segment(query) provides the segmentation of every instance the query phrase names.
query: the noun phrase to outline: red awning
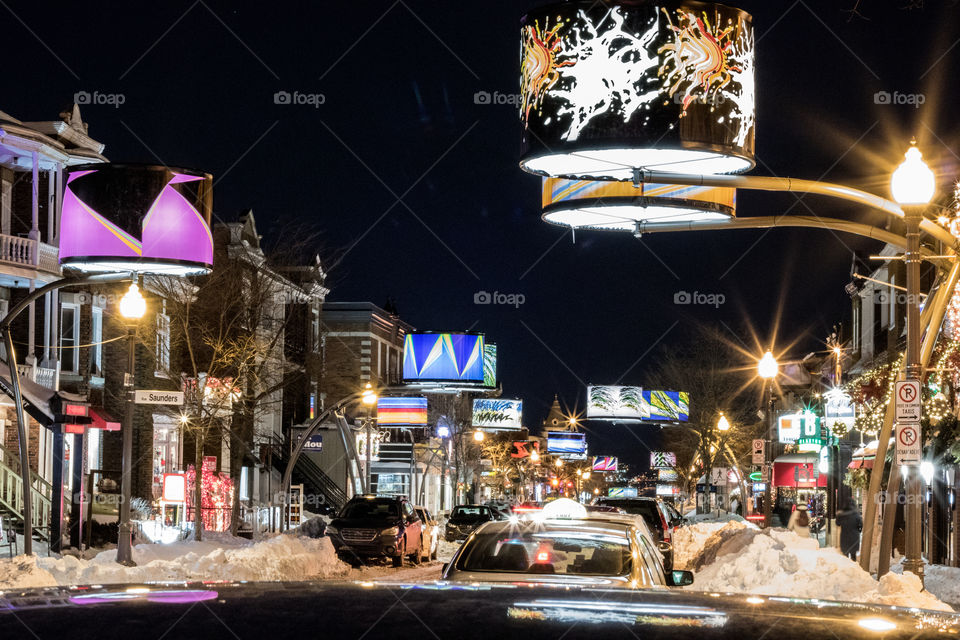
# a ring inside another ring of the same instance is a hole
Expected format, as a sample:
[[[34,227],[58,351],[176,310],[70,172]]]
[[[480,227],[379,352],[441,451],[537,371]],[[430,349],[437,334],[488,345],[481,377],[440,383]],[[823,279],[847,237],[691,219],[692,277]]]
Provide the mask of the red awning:
[[[827,474],[820,474],[815,471],[818,463],[818,454],[789,454],[774,460],[774,487],[790,487],[803,488],[826,487],[827,481]]]
[[[857,469],[861,468],[870,469],[874,466],[874,458],[861,458],[855,459],[848,465],[848,469]]]
[[[89,414],[92,419],[91,428],[101,429],[105,431],[121,431],[121,423],[113,419],[107,411],[102,407],[90,406]]]

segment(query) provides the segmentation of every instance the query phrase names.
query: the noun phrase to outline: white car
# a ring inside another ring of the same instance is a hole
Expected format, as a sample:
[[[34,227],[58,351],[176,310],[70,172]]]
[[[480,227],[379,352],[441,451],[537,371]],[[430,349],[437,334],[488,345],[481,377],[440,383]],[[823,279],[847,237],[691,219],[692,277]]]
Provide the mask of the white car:
[[[422,523],[421,532],[421,557],[430,560],[437,560],[440,530],[439,524],[425,507],[418,506],[414,508]]]

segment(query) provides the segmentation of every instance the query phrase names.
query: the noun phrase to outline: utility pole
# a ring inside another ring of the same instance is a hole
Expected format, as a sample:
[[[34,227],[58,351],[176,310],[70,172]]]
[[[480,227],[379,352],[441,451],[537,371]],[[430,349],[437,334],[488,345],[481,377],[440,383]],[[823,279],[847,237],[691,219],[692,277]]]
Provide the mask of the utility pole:
[[[920,312],[919,305],[920,283],[920,222],[922,218],[922,206],[903,206],[906,227],[907,250],[905,255],[907,288],[906,320],[907,324],[906,376],[907,380],[917,380],[922,382],[922,367],[920,361]],[[904,565],[904,571],[910,571],[919,577],[922,584],[924,577],[924,569],[922,557],[922,537],[921,532],[922,518],[923,488],[919,464],[912,464],[904,468],[906,479],[906,510],[905,514],[906,524],[905,538],[906,550]],[[892,491],[896,488],[888,487]]]

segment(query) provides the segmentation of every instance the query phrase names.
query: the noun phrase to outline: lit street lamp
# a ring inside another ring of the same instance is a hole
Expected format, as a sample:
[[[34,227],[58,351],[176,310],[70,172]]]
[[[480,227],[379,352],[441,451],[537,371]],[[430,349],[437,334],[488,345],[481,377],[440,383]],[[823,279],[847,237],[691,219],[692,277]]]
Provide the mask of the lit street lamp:
[[[922,366],[920,360],[920,226],[924,209],[934,195],[936,183],[934,174],[922,160],[922,155],[913,139],[905,155],[905,160],[895,171],[891,179],[891,193],[903,209],[907,243],[905,255],[907,296],[906,307],[907,340],[905,369],[906,379],[919,381],[922,376]],[[907,484],[904,491],[907,495],[905,539],[906,549],[904,571],[914,572],[922,582],[924,573],[921,547],[922,493],[921,477],[916,463],[902,470]],[[918,432],[920,420],[918,416],[916,427]]]
[[[764,388],[766,396],[766,403],[767,435],[764,456],[766,490],[764,498],[764,526],[769,527],[771,523],[772,511],[772,491],[773,487],[772,454],[773,443],[775,439],[774,432],[774,418],[773,411],[774,401],[772,391],[772,385],[779,372],[779,364],[769,349],[758,362],[758,376],[764,380]]]
[[[146,312],[146,303],[134,278],[127,292],[118,303],[121,316],[127,320],[128,362],[128,372],[124,380],[124,385],[127,391],[126,419],[123,424],[122,439],[121,484],[121,498],[117,555],[117,562],[126,566],[135,566],[132,556],[132,528],[130,520],[130,504],[132,497],[132,447],[135,407],[135,341],[137,324]],[[201,518],[199,505],[197,505],[196,518]],[[200,482],[198,472],[194,482]]]
[[[365,492],[371,493],[372,474],[371,472],[373,440],[372,427],[373,419],[367,414],[365,421]],[[367,382],[360,396],[361,403],[368,408],[368,414],[371,407],[375,406],[378,400],[378,396],[371,384]]]

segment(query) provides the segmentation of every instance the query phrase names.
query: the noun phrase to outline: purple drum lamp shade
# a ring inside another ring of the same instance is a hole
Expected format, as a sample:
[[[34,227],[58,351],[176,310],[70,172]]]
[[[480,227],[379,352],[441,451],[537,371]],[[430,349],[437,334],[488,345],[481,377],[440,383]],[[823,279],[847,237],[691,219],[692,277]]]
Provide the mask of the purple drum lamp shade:
[[[613,0],[606,2],[577,0],[537,7],[522,19],[520,62],[520,117],[524,134],[520,165],[527,172],[549,177],[588,180],[632,180],[634,168],[677,172],[710,174],[742,172],[753,168],[755,131],[754,36],[750,15],[736,8],[690,0]]]
[[[212,208],[212,175],[187,169],[152,165],[116,164],[89,164],[72,167],[68,170],[62,206],[59,255],[62,268],[89,272],[113,272],[130,271],[144,274],[191,275],[206,273],[211,269],[213,260],[213,243],[210,227]]]

